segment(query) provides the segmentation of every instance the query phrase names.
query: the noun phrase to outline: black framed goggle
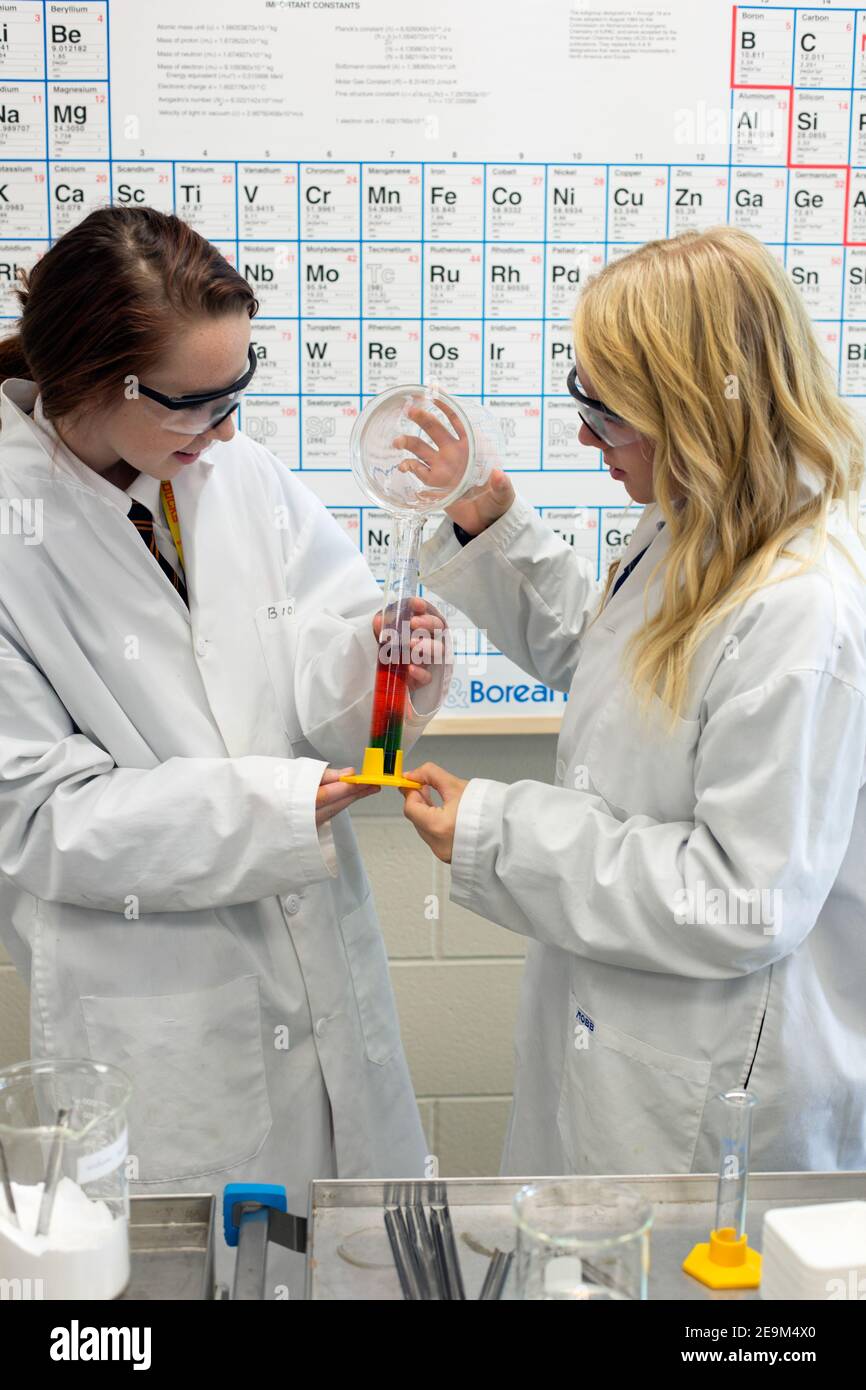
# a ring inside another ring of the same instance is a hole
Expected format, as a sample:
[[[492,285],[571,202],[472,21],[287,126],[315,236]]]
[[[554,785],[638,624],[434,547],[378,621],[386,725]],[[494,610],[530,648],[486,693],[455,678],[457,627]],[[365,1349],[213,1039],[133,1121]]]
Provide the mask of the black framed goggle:
[[[578,405],[580,417],[587,426],[600,440],[614,448],[623,445],[636,442],[640,437],[640,433],[630,425],[601,401],[586,395],[581,388],[577,374],[576,365],[572,365],[567,378],[567,386],[569,392]]]
[[[258,359],[251,343],[248,352],[248,368],[244,375],[230,385],[212,391],[191,393],[178,396],[171,396],[139,383],[137,389],[139,394],[160,405],[172,414],[163,420],[163,427],[177,433],[197,433],[216,426],[228,417],[239,406],[241,397],[255,375]]]

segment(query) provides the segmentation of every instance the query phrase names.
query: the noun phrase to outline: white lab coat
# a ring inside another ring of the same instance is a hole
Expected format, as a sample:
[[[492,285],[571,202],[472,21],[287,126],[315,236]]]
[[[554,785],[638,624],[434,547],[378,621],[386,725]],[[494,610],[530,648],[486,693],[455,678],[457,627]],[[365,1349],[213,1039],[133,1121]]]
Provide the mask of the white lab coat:
[[[470,615],[516,664],[568,696],[557,750],[556,785],[472,779],[459,806],[452,866],[452,900],[530,939],[517,1029],[515,1093],[503,1164],[506,1174],[710,1172],[718,1167],[720,1130],[716,1093],[746,1084],[756,1096],[753,1157],[758,1170],[866,1168],[866,589],[832,543],[815,569],[755,593],[704,640],[696,657],[689,703],[669,736],[658,700],[642,722],[623,662],[625,645],[656,605],[670,536],[655,505],[647,507],[631,539],[629,556],[650,548],[592,625],[599,592],[587,566],[520,498],[492,527],[461,549],[446,521],[425,547],[421,570],[434,591]],[[866,555],[838,507],[831,525],[866,574]]]
[[[272,454],[242,434],[213,446],[174,480],[191,604],[189,611],[126,517],[131,497],[79,462],[29,414],[37,392],[31,383],[12,381],[1,392],[0,496],[41,506],[41,544],[10,533],[0,536],[0,932],[31,989],[32,1054],[37,1057],[90,1056],[120,1065],[131,1076],[130,1145],[139,1178],[132,1191],[220,1191],[224,1181],[259,1180],[287,1185],[289,1209],[304,1214],[311,1177],[421,1174],[426,1146],[402,1049],[382,937],[347,813],[317,835],[313,798],[326,764],[358,764],[367,741],[376,650],[371,624],[381,594],[363,559],[314,495]],[[411,744],[442,697],[442,667],[406,721],[406,744]]]

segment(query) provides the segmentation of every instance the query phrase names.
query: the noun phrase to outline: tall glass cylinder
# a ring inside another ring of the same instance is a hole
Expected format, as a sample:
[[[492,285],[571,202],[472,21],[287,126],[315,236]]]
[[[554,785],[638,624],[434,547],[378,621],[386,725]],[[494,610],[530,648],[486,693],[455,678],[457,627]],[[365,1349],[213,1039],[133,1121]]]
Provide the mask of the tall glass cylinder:
[[[721,1127],[722,1131],[715,1225],[715,1230],[733,1229],[737,1240],[744,1234],[750,1154],[752,1114],[757,1098],[744,1090],[736,1089],[715,1097],[722,1110]]]
[[[373,706],[368,746],[383,749],[383,770],[386,775],[394,775],[397,754],[401,749],[407,694],[408,671],[411,660],[411,632],[412,600],[418,593],[419,555],[423,521],[413,517],[394,518],[390,537],[388,570],[383,598],[382,625],[379,641],[377,670],[374,685]]]
[[[505,447],[497,420],[490,412],[470,400],[446,395],[431,384],[391,388],[368,402],[355,421],[349,442],[353,474],[361,492],[391,517],[391,540],[382,632],[379,643],[370,736],[359,773],[347,773],[340,779],[349,783],[417,789],[421,785],[402,776],[402,738],[411,650],[410,635],[411,599],[417,594],[420,542],[424,521],[460,498],[476,497],[489,483],[493,468],[501,465]],[[419,455],[398,442],[409,436]],[[420,416],[432,434],[428,434],[411,412]]]

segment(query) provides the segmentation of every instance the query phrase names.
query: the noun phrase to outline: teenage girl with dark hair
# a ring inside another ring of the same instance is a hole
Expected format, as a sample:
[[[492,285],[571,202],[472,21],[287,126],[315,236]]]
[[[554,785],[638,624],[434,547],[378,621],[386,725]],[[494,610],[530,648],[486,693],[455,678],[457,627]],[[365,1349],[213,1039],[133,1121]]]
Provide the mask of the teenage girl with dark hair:
[[[122,1066],[133,1083],[129,1136],[138,1190],[216,1190],[232,1179],[285,1183],[291,1210],[303,1212],[312,1177],[421,1174],[425,1145],[399,1035],[382,942],[366,877],[344,808],[367,791],[339,782],[339,772],[366,742],[377,645],[379,590],[358,552],[318,501],[271,452],[236,430],[233,413],[257,365],[250,338],[256,302],[248,284],[210,244],[177,218],[149,209],[104,208],[92,214],[49,249],[28,278],[18,332],[0,344],[0,489],[11,524],[0,534],[0,932],[30,989],[33,1057],[88,1056]],[[413,624],[420,632],[408,737],[413,740],[442,697],[436,615],[418,600]]]

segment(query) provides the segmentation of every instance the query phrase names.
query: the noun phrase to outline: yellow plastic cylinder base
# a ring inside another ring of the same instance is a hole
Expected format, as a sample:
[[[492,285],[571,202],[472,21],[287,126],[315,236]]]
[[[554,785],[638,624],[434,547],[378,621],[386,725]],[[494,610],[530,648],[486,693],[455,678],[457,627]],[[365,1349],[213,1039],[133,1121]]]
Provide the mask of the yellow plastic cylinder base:
[[[349,783],[361,785],[373,785],[420,790],[422,784],[406,778],[402,775],[403,759],[402,749],[395,753],[395,769],[393,774],[385,774],[384,769],[384,749],[367,746],[365,750],[362,768],[360,774],[344,775],[340,780]]]
[[[710,1231],[709,1242],[696,1244],[683,1263],[683,1269],[709,1288],[717,1289],[758,1288],[761,1277],[761,1254],[748,1246],[745,1233],[737,1239],[733,1226]]]

